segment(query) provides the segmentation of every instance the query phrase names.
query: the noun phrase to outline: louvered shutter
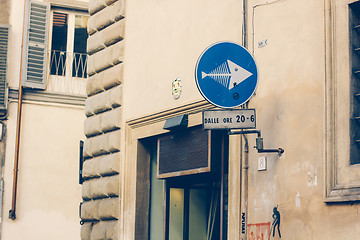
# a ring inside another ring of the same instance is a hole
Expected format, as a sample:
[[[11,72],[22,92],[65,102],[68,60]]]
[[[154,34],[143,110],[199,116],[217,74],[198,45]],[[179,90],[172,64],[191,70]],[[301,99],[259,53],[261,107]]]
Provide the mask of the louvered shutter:
[[[49,28],[49,21],[50,3],[31,1],[29,4],[26,19],[27,29],[25,42],[24,45],[23,70],[22,86],[31,88],[42,89],[46,88],[47,67],[47,62],[48,58],[47,53],[48,38]]]
[[[8,69],[9,55],[9,48],[10,38],[9,40],[10,33],[10,29],[11,29],[9,25],[4,25],[0,24],[0,110],[6,109],[7,107],[7,95],[8,91],[7,84]]]

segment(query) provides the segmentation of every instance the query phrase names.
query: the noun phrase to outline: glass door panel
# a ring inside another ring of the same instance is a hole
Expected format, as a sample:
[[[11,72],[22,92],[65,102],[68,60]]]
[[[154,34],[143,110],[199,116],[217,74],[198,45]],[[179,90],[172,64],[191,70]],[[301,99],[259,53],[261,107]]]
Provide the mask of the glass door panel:
[[[150,166],[150,240],[158,240],[163,239],[164,221],[164,180],[158,179],[157,176],[157,164],[156,151],[153,151],[153,155],[151,159]]]
[[[208,193],[207,195],[208,190],[198,189],[190,189],[189,200],[189,240],[206,240],[208,224],[208,208],[207,199]]]
[[[170,201],[169,212],[170,210],[169,219],[169,240],[183,240],[184,215],[184,189],[176,188],[170,188]]]

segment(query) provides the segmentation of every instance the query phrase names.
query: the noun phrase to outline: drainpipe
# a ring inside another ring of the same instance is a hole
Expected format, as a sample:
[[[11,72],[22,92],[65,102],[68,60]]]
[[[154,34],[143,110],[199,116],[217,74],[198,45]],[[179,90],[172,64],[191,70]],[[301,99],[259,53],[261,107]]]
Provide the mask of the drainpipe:
[[[240,139],[241,155],[240,157],[241,161],[241,217],[241,225],[240,240],[247,240],[247,230],[248,208],[248,161],[249,157],[248,155],[249,151],[248,144],[248,140],[246,135],[242,134],[243,137]],[[243,46],[247,49],[248,48],[247,39],[247,10],[248,3],[247,0],[243,0],[243,26],[242,24],[243,31],[242,42]],[[248,101],[244,107],[244,108],[248,108]]]
[[[17,219],[16,218],[16,209],[17,189],[18,171],[19,157],[20,141],[21,125],[22,103],[23,96],[22,77],[23,55],[23,50],[25,38],[25,30],[26,32],[25,25],[27,4],[27,0],[24,0],[23,28],[22,37],[21,53],[20,70],[19,84],[18,99],[18,106],[17,119],[16,132],[15,153],[14,165],[13,176],[13,181],[12,202],[12,207],[10,211],[9,209],[9,218],[13,220]]]
[[[241,169],[241,199],[241,240],[246,240],[247,238],[247,229],[248,209],[248,166],[249,154],[248,141],[246,135],[243,135],[244,142],[243,151],[243,157],[240,159],[242,160]]]

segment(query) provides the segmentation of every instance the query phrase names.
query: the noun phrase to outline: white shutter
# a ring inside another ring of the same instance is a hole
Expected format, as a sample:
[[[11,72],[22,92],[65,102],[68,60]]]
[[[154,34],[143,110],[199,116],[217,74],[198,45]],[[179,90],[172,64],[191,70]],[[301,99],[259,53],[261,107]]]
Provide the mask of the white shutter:
[[[7,98],[8,92],[7,83],[8,71],[9,55],[10,33],[11,27],[8,25],[4,25],[0,24],[0,110],[8,108],[7,107]]]
[[[23,66],[23,71],[22,86],[31,88],[44,89],[46,88],[47,67],[48,53],[48,43],[49,23],[50,3],[31,1],[28,7],[28,10],[26,16],[26,27],[27,31],[24,45]]]

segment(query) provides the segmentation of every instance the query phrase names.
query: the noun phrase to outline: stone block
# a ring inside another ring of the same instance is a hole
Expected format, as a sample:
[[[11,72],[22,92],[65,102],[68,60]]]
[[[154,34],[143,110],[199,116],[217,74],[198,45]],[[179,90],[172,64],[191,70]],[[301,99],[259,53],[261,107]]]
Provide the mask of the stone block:
[[[97,156],[105,154],[110,152],[109,149],[109,138],[106,133],[101,135],[98,135],[92,138],[91,145],[91,155],[93,156]]]
[[[84,122],[84,132],[87,137],[89,137],[101,134],[102,133],[101,130],[102,123],[101,122],[102,119],[100,115],[92,115],[94,116],[87,117]]]
[[[100,162],[100,157],[96,157],[96,158],[89,159],[84,162],[83,166],[83,170],[82,172],[83,178],[93,178],[101,176],[100,175],[97,167],[98,165],[99,160]]]
[[[108,46],[120,41],[124,38],[125,20],[121,20],[121,21],[116,22],[106,28],[101,31],[101,35],[103,38],[102,40],[104,45]],[[98,34],[93,34],[96,35]]]
[[[102,222],[98,222],[93,225],[93,228],[91,232],[90,239],[91,240],[102,240],[106,239],[105,232],[106,234],[106,227],[104,223]]]
[[[92,116],[93,114],[94,116],[93,108],[93,104],[92,106],[93,102],[90,98],[87,98],[85,101],[85,115],[88,117]]]
[[[92,56],[94,55],[90,56],[89,55],[87,62],[87,74],[90,76],[94,75],[96,73],[96,69],[94,68],[96,68],[95,61],[96,59]]]
[[[108,149],[106,149],[110,152],[116,152],[120,151],[120,148],[121,130],[116,130],[118,131],[113,131],[109,133],[107,133],[108,137]]]
[[[106,7],[107,5],[105,0],[93,0],[89,1],[89,11],[90,15],[92,15]]]
[[[98,12],[92,16],[89,20],[88,24],[92,26],[90,27],[97,29],[95,30],[99,31],[110,25],[115,22],[114,17],[113,18],[114,13],[113,6],[111,6],[104,8],[102,11]]]
[[[104,190],[110,198],[111,197],[115,197],[119,196],[119,175],[115,175],[113,176],[101,178],[103,179],[103,186]]]
[[[97,32],[96,27],[95,29],[95,25],[92,19],[92,17],[90,17],[88,21],[87,27],[87,31],[90,36]]]
[[[91,144],[92,140],[93,139],[88,139],[90,138],[86,139],[84,142],[83,151],[83,156],[86,160],[86,158],[91,158],[92,156],[92,151],[91,147],[92,143]]]
[[[121,84],[122,83],[123,75],[123,64],[118,64],[110,68],[103,72],[104,74],[102,80],[104,89],[108,89]]]
[[[99,217],[101,220],[118,219],[119,217],[120,206],[120,202],[119,198],[115,197],[116,198],[111,198],[101,199],[99,203],[98,213]]]
[[[88,196],[86,196],[86,197],[94,200],[107,197],[107,195],[104,189],[102,188],[104,184],[105,180],[102,178],[95,178],[93,179],[87,180],[86,182],[88,185],[83,186],[83,188],[85,187],[89,189],[86,193],[88,192]],[[83,198],[85,197],[83,194]]]
[[[113,58],[113,51],[112,47],[108,47],[110,48],[106,48],[101,51],[89,56],[89,61],[90,59],[95,62],[93,68],[94,66],[94,71],[98,73],[112,66],[114,61]]]
[[[104,85],[103,80],[104,76],[104,72],[100,72],[102,73],[92,75],[92,76],[88,78],[86,86],[86,92],[88,96],[91,96],[104,91]]]
[[[113,88],[109,90],[109,95],[110,101],[109,103],[112,108],[116,108],[121,106],[122,104],[122,85],[120,85],[118,86]]]
[[[87,98],[85,104],[85,111],[93,114],[98,114],[106,111],[111,109],[110,95],[108,91],[107,93],[106,91]]]
[[[125,14],[125,0],[119,0],[114,5],[113,4],[111,10],[112,14],[111,18],[115,20],[113,21],[118,21],[124,18]]]
[[[101,176],[105,176],[109,175],[118,174],[120,170],[120,153],[118,152],[119,153],[114,153],[107,155],[102,156],[96,163],[96,168],[98,172]]]
[[[117,197],[119,193],[119,178],[118,174],[113,176],[105,177],[92,179],[87,181],[90,185],[90,193],[89,195],[91,199],[99,199],[109,197]]]
[[[81,219],[84,220],[99,220],[98,211],[98,209],[99,201],[87,201],[83,203],[81,207]]]
[[[119,224],[118,221],[108,221],[106,225],[106,231],[105,236],[106,234],[106,240],[117,240],[119,239],[118,232],[118,228]]]
[[[90,240],[90,236],[92,228],[93,223],[89,222],[87,222],[82,225],[81,226],[80,237],[81,235],[81,240]]]
[[[87,181],[84,181],[82,185],[82,199],[86,201],[87,201],[91,200],[92,196],[91,195],[91,183],[88,179]]]
[[[101,129],[103,132],[107,132],[115,130],[120,129],[121,125],[122,108],[117,108],[112,110],[101,114]]]
[[[119,64],[119,63],[123,62],[124,58],[124,41],[121,41],[107,48],[111,49],[110,52],[111,52],[112,64],[115,65]]]
[[[87,44],[87,51],[89,55],[91,55],[95,53],[100,51],[105,48],[105,45],[103,37],[104,36],[103,32],[97,32],[92,35],[88,37]]]

